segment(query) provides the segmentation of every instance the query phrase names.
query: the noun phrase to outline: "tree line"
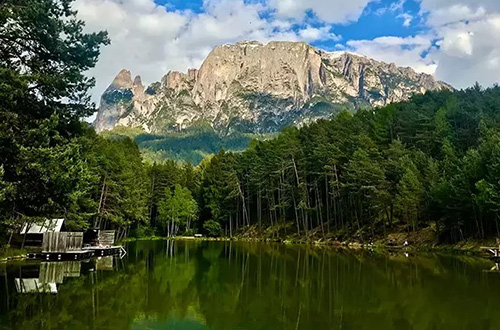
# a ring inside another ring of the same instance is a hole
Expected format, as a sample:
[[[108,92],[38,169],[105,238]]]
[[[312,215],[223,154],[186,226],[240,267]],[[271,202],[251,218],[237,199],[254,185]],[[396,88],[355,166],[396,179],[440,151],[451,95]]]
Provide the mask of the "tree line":
[[[395,231],[406,232],[432,227],[442,241],[452,241],[499,236],[500,202],[500,88],[496,86],[486,90],[477,85],[462,91],[429,92],[424,95],[415,95],[407,102],[389,105],[380,109],[360,111],[353,115],[345,111],[331,120],[323,120],[300,129],[286,128],[277,138],[269,141],[254,141],[248,150],[242,153],[219,153],[203,167],[200,197],[200,222],[215,220],[229,234],[246,225],[271,228],[270,234],[279,238],[289,234],[308,237],[344,239],[355,237],[364,241]]]
[[[97,63],[101,48],[110,42],[106,32],[84,33],[84,22],[78,20],[72,6],[73,0],[5,0],[0,3],[0,244],[9,242],[13,233],[19,232],[23,225],[39,223],[45,218],[64,217],[69,230],[84,230],[90,228],[117,229],[119,239],[126,236],[148,221],[151,204],[149,173],[155,170],[144,164],[138,146],[128,138],[104,138],[96,134],[93,128],[82,120],[95,113],[95,105],[91,102],[89,91],[96,82],[85,73]],[[163,190],[164,200],[161,204],[161,221],[169,223],[178,218],[192,219],[192,204],[179,201],[189,195],[185,188],[179,187],[170,193]],[[175,233],[178,227],[170,226]]]

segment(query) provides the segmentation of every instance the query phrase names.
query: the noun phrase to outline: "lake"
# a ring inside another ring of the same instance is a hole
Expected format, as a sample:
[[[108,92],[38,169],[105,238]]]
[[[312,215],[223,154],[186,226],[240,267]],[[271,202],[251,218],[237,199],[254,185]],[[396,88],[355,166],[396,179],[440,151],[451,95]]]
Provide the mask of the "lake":
[[[291,246],[257,243],[183,241],[140,241],[126,244],[128,254],[122,259],[104,258],[84,262],[44,263],[27,261],[0,265],[0,329],[277,329],[491,329],[500,329],[500,272],[490,269],[496,265],[488,260],[470,257],[433,254],[406,254],[402,251],[392,254],[381,255],[367,251],[347,251],[316,247]]]

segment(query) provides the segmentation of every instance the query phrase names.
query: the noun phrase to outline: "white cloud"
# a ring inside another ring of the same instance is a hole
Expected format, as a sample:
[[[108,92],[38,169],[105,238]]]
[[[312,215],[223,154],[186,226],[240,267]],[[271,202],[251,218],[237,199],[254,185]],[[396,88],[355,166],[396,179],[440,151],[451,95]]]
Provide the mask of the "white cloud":
[[[489,15],[488,17],[468,24],[464,23],[456,24],[439,29],[440,43],[440,51],[432,55],[439,62],[439,66],[436,72],[436,77],[443,80],[448,81],[460,88],[470,86],[477,81],[484,85],[489,86],[500,81],[500,15]]]
[[[410,38],[382,37],[371,40],[359,40],[347,42],[347,46],[352,50],[374,58],[404,66],[410,66],[421,72],[433,73],[437,79],[445,81],[458,88],[465,88],[473,85],[476,81],[485,86],[500,82],[500,0],[420,0],[421,4],[420,18],[427,27],[426,32]]]
[[[362,54],[375,59],[389,63],[394,63],[399,66],[414,68],[416,71],[430,74],[434,74],[436,67],[436,63],[428,58],[422,58],[421,54],[431,48],[432,44],[432,36],[418,36],[405,38],[395,37],[382,37],[371,40],[362,40],[348,41],[347,44],[349,50]]]
[[[486,86],[500,82],[500,0],[421,0],[421,12],[428,15],[427,25],[432,28],[438,42],[439,49],[428,56],[438,63],[435,75],[439,79],[446,81],[459,88],[463,88],[473,85],[476,81]]]
[[[390,6],[390,10],[394,12],[395,11],[402,11],[406,2],[406,0],[400,0],[396,2],[393,2]]]
[[[79,17],[85,21],[89,31],[108,30],[112,42],[110,46],[103,48],[97,67],[90,72],[97,80],[97,85],[93,92],[94,100],[98,101],[100,95],[120,70],[126,68],[141,76],[146,84],[160,80],[163,75],[170,70],[186,71],[190,67],[199,67],[206,56],[216,45],[247,40],[256,40],[264,42],[272,40],[304,41],[312,43],[316,41],[335,41],[341,39],[332,28],[332,24],[343,24],[359,19],[367,5],[378,0],[203,0],[203,13],[195,13],[189,10],[179,11],[170,7],[156,5],[154,0],[76,0],[75,4]],[[421,72],[434,73],[437,79],[446,81],[457,87],[467,87],[478,81],[485,85],[490,85],[500,80],[500,0],[419,0],[421,7],[420,14],[404,12],[406,0],[400,0],[383,9],[402,20],[403,26],[413,26],[412,21],[418,21],[425,26],[424,33],[405,38],[387,36],[369,40],[351,40],[346,42],[346,48],[376,59],[394,63],[400,66],[409,66]],[[316,15],[314,21],[306,15],[309,10]]]
[[[270,0],[270,7],[276,10],[278,17],[291,18],[298,20],[302,20],[306,12],[310,10],[322,21],[330,23],[345,23],[349,21],[356,21],[361,15],[367,4],[375,0],[293,0]]]
[[[408,27],[409,27],[411,23],[413,20],[413,16],[407,13],[403,13],[399,15],[398,14],[397,18],[402,18],[403,20],[403,26]]]
[[[385,14],[389,12],[401,12],[403,11],[406,0],[399,0],[399,1],[391,3],[389,6],[380,8],[375,11],[375,14],[380,16]]]
[[[166,59],[169,59],[171,45],[184,29],[188,22],[190,14],[185,12],[167,12],[163,8],[155,6],[153,2],[148,0],[131,0],[121,3],[110,0],[76,0],[75,7],[78,12],[79,17],[86,22],[88,30],[92,31],[107,30],[111,40],[111,46],[103,47],[97,66],[89,73],[97,78],[97,84],[93,94],[94,100],[98,101],[99,96],[110,83],[116,74],[123,68],[129,68],[135,73],[143,75],[146,81],[153,82],[161,77],[161,72],[166,69]],[[167,66],[183,67],[189,64],[190,58],[175,57]]]
[[[441,24],[445,24],[451,21],[462,19],[467,19],[467,16],[474,15],[475,12],[496,12],[500,11],[500,1],[496,0],[420,0],[421,4],[421,12],[428,12],[431,16],[431,22],[433,15],[440,15],[443,19],[448,16],[454,20],[445,19]]]
[[[454,30],[449,32],[439,44],[443,53],[450,54],[450,56],[464,58],[469,57],[473,55],[473,38],[474,34],[473,32],[461,31]]]
[[[480,19],[485,16],[486,12],[485,7],[472,8],[468,6],[458,3],[459,4],[454,4],[448,7],[442,7],[429,11],[429,18],[426,23],[431,26],[436,27],[443,26],[449,24],[456,23],[467,20],[473,20]]]
[[[302,40],[306,41],[325,40],[340,40],[339,36],[335,35],[335,34],[330,32],[331,28],[327,26],[320,28],[316,28],[309,26],[307,26],[307,27],[299,31],[299,36],[300,36]]]
[[[97,83],[92,93],[94,102],[98,102],[100,96],[120,70],[124,68],[131,70],[133,74],[140,74],[146,84],[160,80],[163,75],[171,70],[185,71],[192,67],[198,68],[211,50],[219,44],[232,43],[244,40],[256,40],[264,42],[275,40],[303,41],[312,42],[320,40],[337,40],[339,37],[332,33],[329,26],[306,26],[298,30],[293,24],[298,22],[288,15],[278,15],[272,4],[276,0],[265,0],[270,2],[249,2],[242,0],[203,0],[203,13],[194,13],[190,11],[177,11],[165,6],[156,5],[154,0],[76,0],[74,7],[78,12],[78,17],[85,21],[88,31],[108,30],[112,45],[103,48],[98,65],[88,73],[96,77]],[[313,1],[311,8],[324,12],[335,12],[338,17],[355,17],[369,0],[353,0],[351,5],[340,8],[327,1]],[[262,12],[274,11],[271,17],[263,18]],[[302,2],[302,14],[306,10]],[[274,4],[282,6],[281,0]]]

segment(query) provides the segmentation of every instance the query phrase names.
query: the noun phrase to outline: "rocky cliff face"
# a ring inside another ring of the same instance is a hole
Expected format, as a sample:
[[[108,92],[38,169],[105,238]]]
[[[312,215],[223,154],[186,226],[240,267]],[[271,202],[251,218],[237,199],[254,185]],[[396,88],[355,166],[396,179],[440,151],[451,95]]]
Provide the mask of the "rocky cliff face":
[[[345,109],[352,111],[363,107],[380,106],[408,99],[413,94],[431,90],[450,89],[450,85],[435,81],[432,76],[418,73],[409,68],[401,68],[359,55],[346,52],[324,52],[305,43],[283,42],[271,42],[265,45],[257,42],[244,42],[234,45],[225,45],[215,48],[204,62],[199,70],[191,69],[188,73],[170,72],[159,82],[145,88],[138,76],[133,81],[129,71],[121,71],[103,95],[95,126],[98,131],[107,130],[119,125],[142,128],[148,132],[160,134],[170,131],[177,131],[199,125],[210,125],[223,135],[234,131],[259,133],[274,132],[287,125],[299,125],[322,118],[329,117]]]

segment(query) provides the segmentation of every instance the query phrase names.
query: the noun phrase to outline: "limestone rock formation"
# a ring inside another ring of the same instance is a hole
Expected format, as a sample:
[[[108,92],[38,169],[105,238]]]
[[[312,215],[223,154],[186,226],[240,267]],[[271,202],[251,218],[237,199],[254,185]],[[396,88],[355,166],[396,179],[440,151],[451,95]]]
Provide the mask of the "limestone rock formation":
[[[270,42],[266,44],[255,42],[243,42],[233,45],[217,46],[208,56],[199,70],[191,69],[188,73],[170,72],[165,75],[160,83],[155,83],[147,88],[143,86],[139,76],[132,80],[130,72],[123,69],[103,94],[95,126],[98,131],[107,130],[119,125],[142,128],[146,131],[157,134],[182,130],[199,125],[209,125],[223,135],[236,131],[259,133],[274,132],[288,125],[299,125],[319,119],[329,117],[345,109],[351,111],[365,107],[375,107],[406,100],[413,94],[432,90],[451,89],[449,85],[437,81],[430,75],[417,73],[410,68],[401,68],[348,52],[326,52],[300,42]]]

